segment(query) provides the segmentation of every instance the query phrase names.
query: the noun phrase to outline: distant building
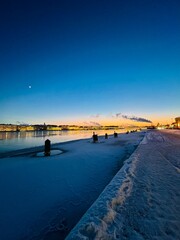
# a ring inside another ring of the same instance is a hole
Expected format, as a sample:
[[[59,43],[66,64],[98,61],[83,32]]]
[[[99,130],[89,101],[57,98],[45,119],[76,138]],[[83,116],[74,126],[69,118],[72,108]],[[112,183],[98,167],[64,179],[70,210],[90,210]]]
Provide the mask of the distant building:
[[[34,131],[35,130],[34,126],[28,125],[18,125],[17,127],[17,131]]]
[[[8,132],[17,131],[17,126],[12,124],[0,124],[0,133],[1,131]]]
[[[156,127],[152,125],[153,126],[148,126],[147,129],[156,129]]]
[[[57,131],[62,130],[62,128],[56,125],[47,125],[46,130],[51,131]]]
[[[180,128],[180,117],[176,117],[175,120],[175,126],[178,128]]]

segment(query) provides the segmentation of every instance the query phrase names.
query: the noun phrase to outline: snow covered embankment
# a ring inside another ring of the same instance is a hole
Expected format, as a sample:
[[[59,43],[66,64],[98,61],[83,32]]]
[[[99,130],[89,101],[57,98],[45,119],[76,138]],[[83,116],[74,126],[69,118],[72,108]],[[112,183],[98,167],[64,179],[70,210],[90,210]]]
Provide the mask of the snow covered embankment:
[[[122,169],[116,175],[97,200],[87,212],[78,224],[71,232],[66,239],[68,240],[73,239],[137,239],[168,239],[166,240],[180,239],[180,234],[179,230],[180,222],[180,193],[179,189],[180,183],[179,173],[180,161],[180,132],[169,132],[151,131],[146,134],[144,139],[130,158],[125,163]]]

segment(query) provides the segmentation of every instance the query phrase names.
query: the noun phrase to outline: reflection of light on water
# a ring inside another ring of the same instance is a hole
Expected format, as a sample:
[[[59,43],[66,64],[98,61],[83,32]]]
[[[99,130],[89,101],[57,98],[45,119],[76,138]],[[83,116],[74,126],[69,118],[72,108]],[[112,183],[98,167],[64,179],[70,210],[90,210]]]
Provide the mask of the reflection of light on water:
[[[74,131],[42,131],[22,132],[10,132],[2,133],[1,131],[0,135],[1,139],[2,139],[0,147],[0,152],[4,152],[9,151],[26,148],[40,146],[44,145],[44,141],[48,138],[49,138],[52,144],[55,143],[63,142],[80,139],[91,138],[93,133],[93,130],[84,130],[78,131],[80,130],[76,130]],[[100,136],[101,135],[105,135],[106,132],[109,135],[114,133],[114,130],[98,130],[94,131]],[[123,132],[127,131],[124,129],[121,129],[117,130],[117,133]]]

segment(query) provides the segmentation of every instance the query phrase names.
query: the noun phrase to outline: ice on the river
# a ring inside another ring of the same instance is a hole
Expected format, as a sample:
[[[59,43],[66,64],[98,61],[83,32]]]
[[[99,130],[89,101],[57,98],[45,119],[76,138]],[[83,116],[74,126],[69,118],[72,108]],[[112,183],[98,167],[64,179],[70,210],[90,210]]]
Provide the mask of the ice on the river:
[[[146,239],[157,240],[175,240],[180,239],[180,131],[176,130],[167,130],[165,131],[149,131],[137,149],[125,163],[123,167],[116,175],[100,196],[79,222],[66,239],[71,240],[105,239],[108,240],[118,239],[127,240],[142,240]]]
[[[6,157],[0,158],[0,240],[45,239],[64,239],[69,231],[80,219],[87,210],[92,204],[122,166],[124,160],[130,156],[144,136],[143,131],[130,134],[119,134],[118,139],[111,136],[106,140],[101,136],[98,143],[93,144],[91,139],[87,139],[58,144],[55,145],[55,149],[63,150],[63,153],[55,156],[45,157],[37,157],[36,154],[40,150],[34,149],[14,152]],[[16,157],[11,156],[16,153]]]

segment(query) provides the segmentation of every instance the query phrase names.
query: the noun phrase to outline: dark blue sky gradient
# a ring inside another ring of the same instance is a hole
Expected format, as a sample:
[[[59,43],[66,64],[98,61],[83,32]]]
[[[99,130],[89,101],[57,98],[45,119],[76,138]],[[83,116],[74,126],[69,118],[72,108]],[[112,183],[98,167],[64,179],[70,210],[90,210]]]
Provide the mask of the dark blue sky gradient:
[[[20,121],[31,123],[43,122],[52,123],[76,123],[91,119],[91,115],[99,113],[102,119],[96,119],[102,123],[104,121],[113,122],[114,118],[110,116],[119,112],[123,114],[139,116],[158,121],[164,118],[170,119],[180,113],[180,0],[171,0],[112,1],[84,0],[46,1],[9,1],[1,1],[0,14],[0,72],[1,86],[0,105],[1,111],[0,122],[14,123]],[[27,87],[31,85],[31,90]]]

